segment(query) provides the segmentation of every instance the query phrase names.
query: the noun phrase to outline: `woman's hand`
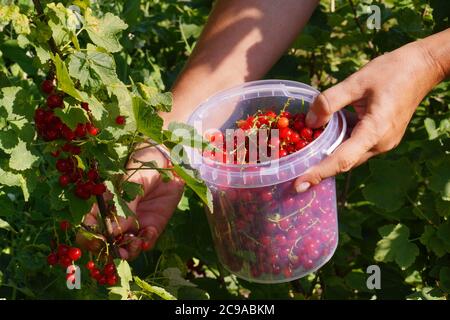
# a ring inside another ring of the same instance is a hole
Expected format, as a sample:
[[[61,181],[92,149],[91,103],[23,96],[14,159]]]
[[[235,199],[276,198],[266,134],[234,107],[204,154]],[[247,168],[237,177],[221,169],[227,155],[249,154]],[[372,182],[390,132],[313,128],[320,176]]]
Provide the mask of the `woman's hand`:
[[[119,251],[121,258],[131,260],[137,257],[143,249],[147,250],[154,246],[157,239],[162,232],[175,209],[181,197],[183,190],[183,182],[177,178],[168,182],[163,181],[160,174],[155,170],[129,170],[129,181],[141,184],[143,188],[144,192],[143,196],[139,196],[128,205],[131,211],[135,212],[135,216],[129,217],[127,219],[119,218],[118,224],[113,222],[113,232],[115,236],[123,235],[123,239],[119,244]],[[132,158],[142,161],[155,161],[160,168],[169,168],[169,162],[159,150],[153,147],[151,148],[146,148],[135,153]],[[88,241],[80,232],[77,236],[77,242],[82,246],[93,252],[99,251],[104,242],[97,239]],[[92,210],[85,218],[84,223],[90,226],[97,224],[97,217],[98,207],[95,205]],[[127,168],[137,168],[141,164],[131,160]]]
[[[306,119],[307,125],[315,128],[326,124],[333,113],[351,104],[357,113],[349,120],[355,124],[350,138],[340,145],[332,154],[317,165],[309,169],[295,181],[296,191],[302,192],[324,179],[346,171],[366,161],[372,156],[391,150],[399,144],[410,120],[420,102],[433,87],[445,78],[446,69],[430,50],[427,43],[423,42],[414,42],[375,59],[342,82],[320,94],[311,106]],[[448,38],[448,32],[441,36]]]

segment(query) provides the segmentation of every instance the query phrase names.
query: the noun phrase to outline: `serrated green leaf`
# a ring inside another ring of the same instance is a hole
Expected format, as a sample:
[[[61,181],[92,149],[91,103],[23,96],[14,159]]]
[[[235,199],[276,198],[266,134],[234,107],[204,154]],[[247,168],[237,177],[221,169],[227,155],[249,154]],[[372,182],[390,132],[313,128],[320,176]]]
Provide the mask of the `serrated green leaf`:
[[[114,184],[110,181],[105,181],[105,184],[107,188],[113,195],[113,200],[116,208],[117,214],[117,215],[122,217],[126,217],[134,215],[134,211],[133,213],[129,208],[128,205],[125,201],[118,193],[114,186]]]
[[[130,202],[135,199],[138,195],[141,196],[144,194],[143,188],[141,184],[136,183],[128,181],[127,181],[122,184],[122,188],[124,192],[124,200]]]
[[[69,203],[69,209],[73,216],[75,221],[81,221],[82,217],[90,211],[94,202],[94,198],[92,196],[90,199],[86,200],[78,198],[73,192],[72,190],[67,190],[67,192],[65,192],[66,198],[68,199]]]
[[[402,158],[398,160],[386,160],[372,159],[369,163],[371,174],[371,178],[364,189],[362,190],[365,198],[369,201],[373,202],[376,206],[384,209],[388,211],[393,211],[399,209],[405,202],[407,191],[418,183],[415,178],[415,173],[412,168],[411,162],[407,158]]]
[[[381,262],[391,262],[395,261],[402,269],[406,269],[413,264],[419,252],[418,246],[409,241],[409,228],[401,224],[395,225],[387,225],[378,229],[380,234],[383,238],[378,242],[375,251],[374,260]]]
[[[450,166],[448,161],[449,157],[445,157],[440,164],[436,166],[432,166],[432,175],[430,178],[430,188],[434,191],[441,194],[443,200],[450,201]]]
[[[65,109],[58,108],[54,110],[54,114],[59,117],[62,121],[64,123],[71,129],[74,130],[77,126],[78,123],[84,123],[82,124],[89,122],[89,118],[85,110],[81,108],[77,107],[71,107],[67,108],[63,108]]]
[[[92,10],[88,8],[85,14],[86,23],[85,28],[88,33],[90,38],[96,45],[105,49],[109,52],[116,52],[120,51],[122,47],[119,42],[119,33],[124,30],[128,28],[128,25],[125,23],[118,17],[108,12],[101,18],[97,18],[92,15]]]
[[[78,51],[68,57],[68,70],[70,75],[74,78],[79,80],[82,87],[90,88],[94,89],[99,88],[103,85],[108,85],[119,82],[116,73],[115,61],[111,55],[105,52],[98,50],[95,46],[88,44],[86,51]]]
[[[426,225],[423,233],[420,238],[420,242],[427,247],[428,250],[433,252],[437,255],[435,256],[441,257],[445,255],[447,251],[446,246],[442,240],[436,235],[436,231],[433,227]],[[450,246],[449,248],[449,253],[450,251]]]
[[[82,97],[76,88],[70,76],[66,66],[64,62],[63,62],[58,54],[52,57],[53,62],[56,68],[56,76],[58,80],[58,88],[62,91],[70,95],[77,100],[82,101]]]
[[[450,222],[448,221],[444,223],[443,223],[440,225],[439,226],[436,233],[439,238],[439,239],[443,241],[447,247],[450,254]]]
[[[172,294],[161,287],[151,285],[144,281],[139,278],[139,277],[135,276],[134,279],[135,282],[144,292],[156,295],[164,300],[176,300],[176,297],[172,295]]]
[[[425,128],[428,134],[430,140],[436,139],[438,136],[438,132],[436,128],[436,125],[434,120],[430,118],[426,118],[424,121]]]
[[[16,147],[12,150],[9,163],[10,168],[19,171],[23,171],[31,168],[39,159],[38,157],[28,150],[26,143],[20,140]]]
[[[194,171],[184,167],[175,163],[173,165],[173,169],[178,175],[186,184],[190,188],[194,191],[208,208],[213,213],[212,195],[210,191],[204,183],[204,182],[199,179],[196,175]]]
[[[137,130],[141,133],[158,143],[162,143],[162,132],[163,120],[159,115],[155,113],[154,109],[142,103],[142,99],[138,98],[133,98],[133,109]]]
[[[142,83],[137,83],[136,87],[141,96],[146,103],[151,106],[155,107],[159,111],[170,112],[172,104],[172,94],[169,92],[164,93],[160,93],[158,89],[154,87],[149,87]]]

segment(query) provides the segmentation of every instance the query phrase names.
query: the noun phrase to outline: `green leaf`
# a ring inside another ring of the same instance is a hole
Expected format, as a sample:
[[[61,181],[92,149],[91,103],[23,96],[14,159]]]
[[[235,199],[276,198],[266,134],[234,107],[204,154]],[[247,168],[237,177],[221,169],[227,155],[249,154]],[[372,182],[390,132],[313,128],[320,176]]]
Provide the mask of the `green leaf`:
[[[159,115],[155,113],[154,109],[142,103],[142,99],[134,97],[133,100],[133,109],[137,130],[141,133],[158,143],[162,143],[162,132],[163,120]]]
[[[128,300],[130,293],[130,283],[133,279],[131,269],[127,261],[125,260],[115,259],[115,263],[117,272],[120,278],[120,285],[108,288],[110,292],[110,296],[115,294],[119,296],[123,300]]]
[[[402,269],[406,269],[413,264],[419,252],[418,246],[409,241],[409,228],[399,223],[396,225],[387,225],[378,229],[379,233],[383,237],[377,244],[375,251],[374,260],[381,262],[390,262],[395,261]]]
[[[436,128],[436,125],[434,120],[430,118],[426,118],[424,121],[425,128],[428,134],[429,138],[429,140],[431,140],[435,139],[439,136],[438,131]]]
[[[119,82],[116,73],[115,63],[113,57],[109,54],[100,50],[91,44],[88,44],[86,51],[78,51],[68,57],[68,71],[72,77],[79,80],[82,87],[94,89],[99,88],[103,85],[107,85]]]
[[[449,254],[450,252],[450,222],[448,221],[444,223],[440,224],[437,230],[437,235],[441,241],[442,240],[444,242],[448,249]]]
[[[410,161],[404,157],[398,160],[384,160],[374,159],[369,162],[369,165],[371,173],[371,178],[364,189],[362,190],[365,198],[369,201],[373,202],[376,206],[389,211],[393,211],[401,208],[406,198],[408,190],[417,184],[416,176]]]
[[[82,217],[91,210],[92,206],[94,202],[94,198],[92,197],[88,200],[84,200],[79,198],[70,190],[68,190],[65,194],[69,202],[69,207],[70,211],[74,217],[75,222],[76,221],[81,221]]]
[[[126,217],[134,215],[134,213],[129,209],[128,205],[125,201],[119,194],[111,181],[105,181],[105,184],[107,188],[113,195],[113,200],[116,208],[117,214],[117,215],[122,217]]]
[[[135,282],[144,292],[156,295],[164,300],[176,300],[176,297],[174,296],[163,288],[161,287],[151,285],[144,281],[139,278],[139,277],[135,276],[134,279]]]
[[[426,225],[423,233],[420,238],[420,242],[427,247],[428,250],[433,252],[437,255],[435,256],[441,257],[445,255],[447,251],[447,249],[445,243],[436,235],[436,231],[433,227]],[[450,253],[450,245],[448,250]]]
[[[9,163],[10,168],[19,171],[23,171],[31,168],[31,167],[40,159],[27,149],[27,144],[20,139],[18,145],[12,150]]]
[[[446,156],[442,160],[440,164],[436,166],[432,166],[431,170],[433,175],[430,178],[430,182],[429,187],[434,191],[441,194],[443,200],[450,201],[450,167],[449,163],[450,157]]]
[[[119,37],[118,33],[126,29],[129,26],[125,23],[118,17],[108,12],[101,19],[97,18],[92,15],[92,10],[88,8],[85,14],[86,23],[85,28],[88,33],[90,38],[96,45],[105,49],[109,52],[116,52],[120,51],[122,47],[119,42]]]
[[[145,193],[144,192],[141,184],[136,183],[128,181],[127,181],[122,184],[122,188],[124,192],[124,200],[128,202],[129,202],[135,199],[138,195],[141,196]]]
[[[194,191],[208,208],[213,213],[212,195],[210,191],[204,183],[204,182],[199,179],[196,175],[194,171],[184,167],[178,164],[173,163],[173,169],[178,175],[186,184],[190,188]]]
[[[160,93],[158,89],[154,87],[147,86],[142,83],[137,83],[137,89],[144,101],[149,105],[155,107],[159,111],[170,112],[172,104],[172,94],[169,92],[164,93]]]
[[[63,62],[58,54],[52,57],[53,62],[56,68],[56,76],[58,80],[58,88],[66,93],[70,95],[77,100],[82,101],[82,97],[78,91],[75,87],[64,62]]]
[[[4,229],[12,232],[16,232],[10,225],[8,222],[0,218],[0,229]]]
[[[64,123],[71,129],[74,130],[77,126],[78,123],[84,123],[82,124],[89,122],[89,118],[88,115],[85,110],[79,107],[70,107],[62,109],[58,108],[54,109],[54,114],[59,117],[62,121]]]

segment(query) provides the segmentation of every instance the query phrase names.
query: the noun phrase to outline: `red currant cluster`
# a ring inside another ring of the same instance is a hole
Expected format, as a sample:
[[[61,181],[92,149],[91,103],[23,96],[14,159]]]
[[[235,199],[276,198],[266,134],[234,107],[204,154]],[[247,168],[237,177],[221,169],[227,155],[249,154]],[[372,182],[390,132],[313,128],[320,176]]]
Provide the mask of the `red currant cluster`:
[[[51,246],[53,249],[51,253],[47,256],[47,260],[48,264],[53,266],[59,264],[66,268],[71,265],[75,261],[80,260],[82,253],[80,249],[76,247],[72,247],[66,244],[60,244],[56,247],[55,241],[51,241]],[[65,220],[61,220],[59,225],[62,232],[66,232],[70,229],[71,225],[69,221]]]
[[[268,140],[266,145],[279,149],[279,157],[281,158],[300,150],[319,137],[324,128],[313,129],[306,126],[305,121],[306,114],[302,113],[292,114],[287,111],[282,111],[277,115],[274,111],[270,110],[265,112],[260,111],[253,115],[248,116],[246,119],[237,121],[237,127],[247,132],[258,129],[268,131]],[[210,141],[217,149],[204,151],[204,156],[216,161],[222,162],[226,162],[226,150],[227,152],[226,140],[222,132],[214,132],[216,133],[206,135],[206,139]],[[245,160],[239,160],[235,154],[233,163],[249,163],[249,147],[250,141],[246,140],[245,145],[246,151]],[[276,129],[279,129],[279,137],[271,139],[271,132]],[[233,151],[238,149],[236,138],[234,142]],[[268,147],[268,154],[270,155],[271,151]],[[259,136],[257,142],[259,148]]]
[[[62,266],[66,268],[76,261],[80,259],[82,255],[82,253],[80,249],[76,247],[71,247],[65,244],[59,244],[56,251],[50,253],[47,257],[47,261],[49,265],[55,265],[59,263]]]
[[[65,140],[66,142],[59,148],[51,153],[53,157],[58,158],[56,162],[56,169],[62,174],[59,178],[59,183],[64,189],[71,183],[75,184],[74,193],[78,198],[86,200],[94,195],[102,195],[106,190],[105,185],[100,182],[98,172],[95,168],[91,168],[86,172],[78,168],[75,156],[81,153],[81,146],[84,140],[89,136],[95,136],[99,133],[99,129],[93,124],[89,106],[86,102],[81,103],[81,107],[87,112],[91,121],[87,123],[78,123],[73,131],[57,117],[53,111],[56,108],[64,108],[64,102],[62,93],[56,91],[54,78],[42,81],[41,90],[47,95],[46,108],[40,107],[36,109],[34,118],[38,135],[46,141]],[[126,122],[126,117],[119,115],[115,120],[117,124],[123,126]],[[60,157],[61,153],[65,153],[65,157]]]
[[[99,285],[107,285],[112,286],[116,284],[117,282],[117,274],[115,265],[112,263],[108,263],[104,265],[103,270],[101,270],[95,265],[94,261],[91,260],[87,262],[86,267],[90,272],[90,275],[92,279],[96,280]]]

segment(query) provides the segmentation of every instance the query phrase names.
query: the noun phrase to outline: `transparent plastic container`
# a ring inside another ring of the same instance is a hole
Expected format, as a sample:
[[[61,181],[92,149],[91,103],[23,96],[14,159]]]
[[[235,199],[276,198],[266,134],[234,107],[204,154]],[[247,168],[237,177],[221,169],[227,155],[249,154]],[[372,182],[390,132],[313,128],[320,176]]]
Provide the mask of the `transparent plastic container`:
[[[224,267],[232,273],[245,280],[262,283],[278,283],[290,281],[304,276],[320,268],[331,258],[337,246],[338,238],[337,212],[335,182],[334,178],[328,178],[304,193],[296,193],[293,186],[296,177],[331,153],[343,140],[346,130],[346,120],[341,112],[333,115],[322,134],[305,148],[285,157],[273,161],[249,165],[240,165],[214,162],[201,156],[199,152],[190,150],[192,166],[197,169],[213,194],[213,212],[208,212],[207,215],[218,256]],[[189,118],[188,123],[194,126],[201,133],[214,129],[223,130],[236,127],[235,122],[264,109],[279,111],[290,97],[291,101],[287,109],[290,113],[306,112],[312,102],[319,92],[313,88],[298,82],[278,80],[265,80],[247,83],[216,94],[200,105]],[[192,161],[193,157],[197,157],[197,161]]]

